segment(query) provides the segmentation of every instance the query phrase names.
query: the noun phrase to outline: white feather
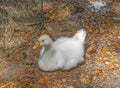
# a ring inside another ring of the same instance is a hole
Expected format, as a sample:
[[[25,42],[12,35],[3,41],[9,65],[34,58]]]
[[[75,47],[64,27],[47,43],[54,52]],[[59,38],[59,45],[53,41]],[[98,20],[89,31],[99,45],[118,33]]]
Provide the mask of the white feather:
[[[42,56],[43,55],[45,51],[45,47],[42,47],[40,52],[40,56]]]
[[[48,49],[42,48],[40,56],[39,63],[38,63],[40,68],[45,71],[49,71],[62,70],[67,70],[71,69],[75,67],[80,63],[78,62],[83,62],[84,60],[84,44],[86,36],[86,31],[83,29],[79,30],[72,38],[64,37],[59,38],[54,42],[53,42],[51,47]]]

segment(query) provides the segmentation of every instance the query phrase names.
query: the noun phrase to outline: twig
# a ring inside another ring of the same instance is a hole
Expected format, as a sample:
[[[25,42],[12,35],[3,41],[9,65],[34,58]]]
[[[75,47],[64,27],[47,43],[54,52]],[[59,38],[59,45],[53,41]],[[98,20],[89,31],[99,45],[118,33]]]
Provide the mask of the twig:
[[[37,25],[42,23],[40,22],[34,22],[36,23],[32,23],[22,24],[25,26],[32,26]]]

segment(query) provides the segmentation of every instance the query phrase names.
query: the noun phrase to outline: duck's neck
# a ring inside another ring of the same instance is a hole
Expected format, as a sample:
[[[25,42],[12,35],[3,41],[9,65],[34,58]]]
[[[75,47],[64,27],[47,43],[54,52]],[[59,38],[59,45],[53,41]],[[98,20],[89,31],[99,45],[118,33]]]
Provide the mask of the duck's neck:
[[[53,56],[56,52],[55,48],[51,45],[53,44],[50,44],[50,45],[46,47],[46,53],[50,55],[51,56]]]

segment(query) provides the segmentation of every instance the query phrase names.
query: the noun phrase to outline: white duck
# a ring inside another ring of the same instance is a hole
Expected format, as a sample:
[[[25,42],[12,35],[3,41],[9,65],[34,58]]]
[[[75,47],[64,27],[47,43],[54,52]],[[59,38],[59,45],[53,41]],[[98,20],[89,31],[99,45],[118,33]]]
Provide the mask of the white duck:
[[[40,69],[44,70],[45,71],[50,71],[63,70],[67,70],[72,69],[72,68],[77,66],[79,63],[84,61],[84,44],[86,36],[86,31],[83,29],[79,30],[72,38],[65,37],[62,37],[58,39],[54,42],[53,41],[48,35],[42,35],[39,39],[40,44],[42,47],[40,54],[40,57],[38,62]]]

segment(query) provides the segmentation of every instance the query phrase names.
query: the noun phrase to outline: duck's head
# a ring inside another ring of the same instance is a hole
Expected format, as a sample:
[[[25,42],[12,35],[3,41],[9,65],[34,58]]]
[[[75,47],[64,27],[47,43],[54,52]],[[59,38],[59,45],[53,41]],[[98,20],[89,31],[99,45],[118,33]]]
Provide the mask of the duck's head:
[[[47,48],[51,47],[53,41],[50,36],[49,36],[45,34],[41,36],[40,37],[38,40],[39,41],[36,41],[33,47],[33,49],[36,49],[42,46],[42,47],[46,47]]]
[[[45,35],[43,35],[39,38],[39,42],[41,46],[47,47],[51,46],[53,41],[50,37],[51,36]]]

